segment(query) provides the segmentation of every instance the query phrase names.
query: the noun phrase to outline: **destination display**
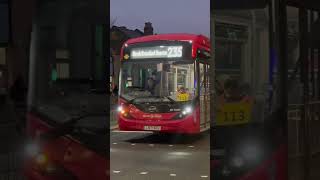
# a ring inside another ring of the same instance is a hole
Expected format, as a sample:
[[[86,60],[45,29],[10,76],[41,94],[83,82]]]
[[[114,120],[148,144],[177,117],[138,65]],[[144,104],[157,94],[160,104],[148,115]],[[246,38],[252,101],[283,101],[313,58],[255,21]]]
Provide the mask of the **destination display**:
[[[157,46],[153,47],[149,47],[137,48],[132,48],[130,54],[130,58],[133,59],[141,59],[160,58],[181,58],[183,55],[183,46]]]
[[[126,46],[123,50],[122,60],[123,62],[135,60],[133,61],[144,61],[148,60],[157,61],[167,61],[176,60],[180,61],[191,60],[193,59],[192,54],[192,43],[189,42],[191,41],[176,41],[163,40],[159,41],[153,41],[128,44]]]

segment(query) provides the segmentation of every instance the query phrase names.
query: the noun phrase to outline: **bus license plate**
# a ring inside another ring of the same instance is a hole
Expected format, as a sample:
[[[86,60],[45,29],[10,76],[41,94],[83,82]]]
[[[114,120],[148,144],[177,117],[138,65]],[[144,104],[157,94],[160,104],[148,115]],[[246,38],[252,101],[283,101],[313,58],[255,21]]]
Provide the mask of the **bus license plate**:
[[[153,131],[160,131],[161,130],[161,126],[144,126],[144,130]]]

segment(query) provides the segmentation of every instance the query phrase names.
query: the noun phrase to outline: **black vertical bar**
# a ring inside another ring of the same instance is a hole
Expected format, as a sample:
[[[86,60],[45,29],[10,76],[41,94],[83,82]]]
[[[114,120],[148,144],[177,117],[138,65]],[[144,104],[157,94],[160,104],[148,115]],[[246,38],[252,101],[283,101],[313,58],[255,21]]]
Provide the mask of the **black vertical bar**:
[[[270,62],[269,69],[270,67],[269,81],[270,85],[269,83],[270,88],[272,88],[269,92],[269,106],[268,109],[270,113],[272,111],[273,93],[274,88],[273,87],[273,75],[274,77],[273,67],[274,59],[273,59],[275,54],[274,39],[274,22],[273,17],[274,19],[273,6],[273,2],[274,1],[270,0],[268,4],[269,28],[269,52],[270,56],[269,64]]]
[[[310,66],[311,70],[310,68],[311,74],[311,78],[312,92],[312,96],[315,97],[316,90],[315,83],[315,75],[314,71],[315,61],[314,53],[315,49],[314,47],[314,43],[310,42],[309,44],[310,44],[311,53],[310,58],[311,64]],[[310,22],[310,27],[309,36],[311,35],[312,29],[312,25],[314,22],[314,13],[315,12],[311,11]]]
[[[308,26],[308,17],[307,10],[304,8],[300,8],[299,11],[299,21],[300,43],[300,54],[302,61],[302,75],[301,79],[303,84],[303,105],[301,117],[303,139],[304,149],[304,180],[308,180],[309,178],[309,154],[310,150],[308,140],[308,129],[306,113],[307,111],[307,104],[305,103],[308,103],[307,97],[309,92],[308,91],[308,70],[307,72],[308,66],[308,45],[307,40],[308,30],[307,32]]]
[[[288,93],[287,83],[288,75],[287,61],[288,57],[287,50],[287,39],[288,35],[287,24],[287,9],[286,0],[285,0],[274,1],[280,4],[278,4],[279,9],[278,10],[279,17],[278,21],[279,31],[278,38],[279,36],[279,46],[278,51],[279,49],[278,55],[279,53],[278,63],[279,81],[279,97],[280,113],[280,117],[279,117],[282,122],[282,130],[287,140],[288,138],[288,121],[287,116],[288,102],[287,91]],[[288,168],[289,167],[285,166],[285,170],[288,175]],[[288,157],[286,157],[286,160],[288,160]]]
[[[284,123],[283,125],[283,129],[286,134],[287,128],[287,121],[286,123],[287,117],[287,104],[288,100],[287,95],[287,58],[288,60],[287,51],[287,16],[286,1],[284,0],[280,0],[279,13],[279,59],[278,63],[279,73],[279,81],[280,79],[279,88],[280,92],[279,93],[280,100],[280,104],[282,111],[282,119]]]
[[[317,84],[318,90],[317,94],[318,92],[318,98],[316,99],[320,100],[320,46],[318,43],[316,47],[317,49],[317,61],[318,59],[317,65],[318,63],[317,72],[318,72],[317,75],[317,81],[318,79]],[[320,12],[318,12],[317,14],[318,18],[317,16],[318,20],[320,17]],[[320,112],[320,109],[319,110]]]
[[[91,38],[91,47],[90,45],[91,52],[91,56],[92,60],[90,62],[90,77],[90,88],[93,89],[95,88],[95,84],[96,78],[95,74],[96,60],[97,49],[96,44],[96,28],[95,24],[91,24],[90,28],[91,34],[90,32]]]

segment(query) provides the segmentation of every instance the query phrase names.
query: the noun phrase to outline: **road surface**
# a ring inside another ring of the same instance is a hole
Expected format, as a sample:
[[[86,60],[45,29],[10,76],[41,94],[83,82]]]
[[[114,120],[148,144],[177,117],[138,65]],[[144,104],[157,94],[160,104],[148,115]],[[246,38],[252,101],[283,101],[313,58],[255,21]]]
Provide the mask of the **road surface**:
[[[198,136],[166,135],[147,133],[132,133],[112,131],[110,136],[111,140],[110,150],[111,164],[111,180],[181,180],[199,180],[210,179],[210,158],[209,154],[210,146],[210,135],[208,131]]]

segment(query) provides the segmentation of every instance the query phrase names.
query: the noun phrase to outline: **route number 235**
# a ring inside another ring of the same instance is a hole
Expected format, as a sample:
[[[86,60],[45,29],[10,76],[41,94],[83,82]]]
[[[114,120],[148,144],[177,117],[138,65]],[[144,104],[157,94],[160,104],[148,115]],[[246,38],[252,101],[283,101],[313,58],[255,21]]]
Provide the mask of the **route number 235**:
[[[180,46],[170,46],[172,47],[168,47],[168,57],[182,57],[182,48],[184,47]]]

